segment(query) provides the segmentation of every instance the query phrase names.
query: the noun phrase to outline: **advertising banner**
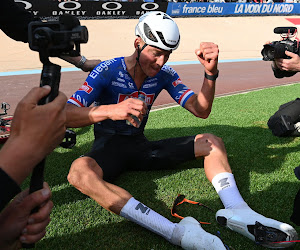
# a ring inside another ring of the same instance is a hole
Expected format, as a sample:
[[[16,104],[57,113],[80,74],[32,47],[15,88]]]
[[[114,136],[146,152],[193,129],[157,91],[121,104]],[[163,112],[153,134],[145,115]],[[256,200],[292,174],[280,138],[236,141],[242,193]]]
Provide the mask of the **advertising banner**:
[[[286,3],[261,4],[253,3],[211,3],[207,2],[203,3],[187,3],[184,2],[180,3],[169,3],[167,10],[167,14],[173,17],[186,16],[226,16],[261,15],[300,15],[300,4]]]
[[[130,2],[96,1],[74,1],[60,2],[56,0],[15,0],[16,3],[27,10],[33,13],[37,17],[41,17],[47,19],[51,19],[56,18],[64,14],[70,14],[76,16],[80,19],[99,19],[138,18],[145,13],[151,11],[161,11],[166,12],[167,8],[167,2]]]

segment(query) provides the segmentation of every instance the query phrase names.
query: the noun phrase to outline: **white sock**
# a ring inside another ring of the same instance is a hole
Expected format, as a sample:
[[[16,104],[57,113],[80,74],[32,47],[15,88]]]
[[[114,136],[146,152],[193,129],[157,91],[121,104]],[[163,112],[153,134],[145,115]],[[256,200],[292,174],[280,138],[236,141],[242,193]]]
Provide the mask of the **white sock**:
[[[249,208],[249,207],[240,194],[240,193],[237,187],[233,174],[228,172],[218,173],[212,180],[212,183],[222,202],[225,208],[225,209],[236,208]]]
[[[176,245],[179,245],[181,241],[183,235],[184,227],[175,223],[173,223],[164,217],[135,199],[131,197],[122,209],[120,213],[121,216],[149,230],[163,237],[167,240]]]

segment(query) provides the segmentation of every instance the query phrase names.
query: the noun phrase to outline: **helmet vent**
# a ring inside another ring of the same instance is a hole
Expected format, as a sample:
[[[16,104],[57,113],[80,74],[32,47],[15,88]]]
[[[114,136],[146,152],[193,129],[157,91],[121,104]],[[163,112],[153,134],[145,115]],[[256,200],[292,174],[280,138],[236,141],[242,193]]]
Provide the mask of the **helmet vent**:
[[[163,19],[167,19],[173,21],[171,18],[165,15],[164,14]]]
[[[151,31],[150,27],[145,23],[144,24],[144,32],[147,38],[152,41],[157,42],[158,42],[158,41]]]
[[[169,44],[166,42],[162,33],[162,32],[157,31],[157,33],[162,43],[166,46],[172,48],[174,48],[178,45],[179,39],[178,39],[177,43],[173,45]]]

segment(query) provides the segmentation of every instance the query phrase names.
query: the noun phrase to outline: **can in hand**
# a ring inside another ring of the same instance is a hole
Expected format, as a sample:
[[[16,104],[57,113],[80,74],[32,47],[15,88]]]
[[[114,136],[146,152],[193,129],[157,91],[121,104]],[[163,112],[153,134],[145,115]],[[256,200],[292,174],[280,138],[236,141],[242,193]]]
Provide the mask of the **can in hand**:
[[[138,119],[139,118],[133,115],[130,116],[135,120],[135,121],[138,125],[137,128],[139,128],[141,124],[141,121]],[[141,94],[139,94],[137,99],[141,100],[141,101],[145,102],[145,95]],[[134,126],[127,120],[126,119],[126,124],[132,126]]]

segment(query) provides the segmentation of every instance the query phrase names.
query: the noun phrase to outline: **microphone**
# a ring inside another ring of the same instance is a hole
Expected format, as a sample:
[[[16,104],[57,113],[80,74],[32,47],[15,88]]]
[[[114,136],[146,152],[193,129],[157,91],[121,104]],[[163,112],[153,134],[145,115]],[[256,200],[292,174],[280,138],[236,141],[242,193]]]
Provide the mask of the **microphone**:
[[[274,29],[274,33],[277,34],[282,34],[287,33],[294,34],[297,30],[297,28],[295,27],[277,27]]]

